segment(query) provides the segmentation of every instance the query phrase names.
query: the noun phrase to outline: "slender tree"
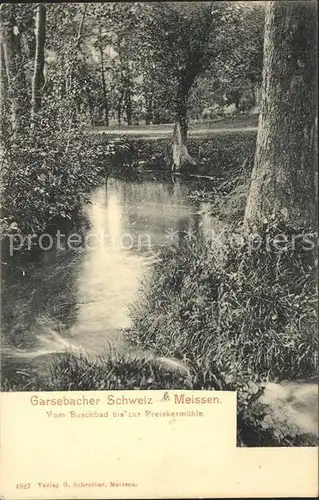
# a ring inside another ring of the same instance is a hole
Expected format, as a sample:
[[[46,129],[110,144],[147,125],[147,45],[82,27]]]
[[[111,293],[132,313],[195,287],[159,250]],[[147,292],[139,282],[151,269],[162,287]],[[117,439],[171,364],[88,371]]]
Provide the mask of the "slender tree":
[[[36,26],[35,30],[36,40],[36,44],[34,66],[34,70],[32,82],[32,94],[31,117],[31,126],[33,127],[35,124],[36,117],[41,107],[41,98],[42,88],[44,84],[44,64],[45,60],[44,58],[45,40],[46,8],[44,4],[40,4],[37,6],[36,17]]]
[[[0,43],[0,117],[1,135],[1,139],[7,136],[8,131],[7,114],[7,97],[8,89],[7,74],[5,62],[4,51],[2,41]]]
[[[74,74],[79,55],[81,51],[81,46],[83,41],[83,37],[84,27],[88,6],[88,4],[84,4],[82,11],[75,42],[74,46],[72,48],[71,60],[69,66],[67,74],[66,85],[66,92],[72,90],[72,86],[74,82]]]
[[[315,223],[316,211],[314,172],[315,158],[315,123],[317,110],[316,81],[316,3],[312,1],[270,1],[266,6],[264,49],[264,64],[262,90],[262,100],[257,139],[257,147],[245,217],[246,226],[259,228],[263,222],[275,219],[293,227],[311,226]]]
[[[99,24],[99,28],[98,41],[100,56],[100,67],[101,71],[102,87],[103,99],[104,121],[104,125],[107,126],[109,125],[109,108],[107,92],[105,76],[105,68],[104,59],[103,44],[102,29],[101,24]]]
[[[6,84],[7,94],[11,110],[10,114],[12,130],[15,136],[23,129],[23,119],[25,119],[28,106],[27,91],[23,60],[21,50],[21,37],[14,14],[15,14],[14,6],[1,4],[1,34],[2,56],[2,66],[6,72]]]

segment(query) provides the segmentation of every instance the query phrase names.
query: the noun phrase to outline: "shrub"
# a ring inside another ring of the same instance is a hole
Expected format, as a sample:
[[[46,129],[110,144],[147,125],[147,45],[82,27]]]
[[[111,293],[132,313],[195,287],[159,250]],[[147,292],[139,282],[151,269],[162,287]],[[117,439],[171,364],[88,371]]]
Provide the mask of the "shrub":
[[[72,220],[84,201],[86,201],[91,188],[99,182],[100,176],[104,173],[103,164],[103,151],[88,146],[88,138],[75,134],[69,139],[66,134],[58,132],[50,136],[50,141],[43,141],[41,136],[34,137],[33,141],[25,144],[15,143],[11,145],[3,164],[2,175],[1,195],[3,204],[4,228],[4,235],[14,232],[20,232],[24,234],[37,234],[45,231],[49,227],[64,220]]]
[[[102,141],[99,137],[89,132],[77,122],[73,111],[74,103],[69,99],[55,99],[49,96],[45,100],[36,128],[32,130],[29,125],[25,125],[22,132],[17,136],[6,137],[4,143],[4,152],[1,159],[2,165],[1,193],[2,207],[2,237],[17,233],[36,235],[60,228],[71,227],[80,213],[83,202],[89,202],[91,189],[111,173],[112,159],[126,145],[121,143],[117,144],[111,140]]]

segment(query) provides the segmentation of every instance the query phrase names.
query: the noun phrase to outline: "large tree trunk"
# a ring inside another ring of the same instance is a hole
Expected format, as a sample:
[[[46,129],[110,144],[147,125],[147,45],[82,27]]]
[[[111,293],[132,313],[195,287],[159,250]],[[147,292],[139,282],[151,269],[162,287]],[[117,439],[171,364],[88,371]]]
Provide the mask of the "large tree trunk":
[[[308,1],[301,2],[273,1],[267,4],[266,9],[263,82],[262,89],[262,104],[258,131],[256,155],[245,216],[246,226],[258,228],[265,221],[281,221],[293,227],[312,226],[315,222],[316,208],[314,174],[315,157],[314,142],[316,108],[316,3]]]
[[[178,88],[176,104],[176,116],[173,134],[173,159],[172,170],[173,172],[180,171],[196,164],[195,162],[188,152],[187,143],[188,128],[187,115],[187,106],[189,91],[194,80],[186,79],[181,81],[181,83]]]
[[[28,105],[26,81],[25,77],[23,61],[21,54],[21,49],[20,34],[17,27],[17,24],[11,12],[12,5],[0,5],[1,11],[1,40],[3,52],[3,64],[6,70],[7,92],[11,110],[11,122],[12,130],[15,135],[21,131],[23,127],[23,119],[26,117]]]
[[[46,12],[44,4],[39,4],[37,8],[36,19],[36,45],[34,67],[34,71],[32,83],[32,97],[31,120],[31,126],[34,126],[37,115],[41,108],[41,100],[42,88],[44,84],[44,58],[45,38],[45,34]]]

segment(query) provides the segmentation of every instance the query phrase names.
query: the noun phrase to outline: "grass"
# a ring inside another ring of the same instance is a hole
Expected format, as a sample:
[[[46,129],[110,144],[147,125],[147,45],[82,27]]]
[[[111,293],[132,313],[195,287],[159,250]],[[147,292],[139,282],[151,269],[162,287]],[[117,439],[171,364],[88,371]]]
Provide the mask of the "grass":
[[[252,380],[260,388],[264,382],[316,378],[318,370],[316,251],[304,244],[309,238],[309,232],[304,228],[293,228],[269,226],[263,228],[263,238],[259,246],[252,247],[252,241],[243,239],[241,226],[235,223],[224,233],[222,243],[184,239],[178,248],[166,249],[155,267],[151,279],[143,284],[140,291],[140,299],[132,309],[133,326],[127,336],[142,347],[154,349],[160,356],[173,356],[187,362],[194,370],[194,388],[218,387],[223,390],[236,390],[238,401],[238,442],[248,446],[308,446],[317,445],[317,438],[310,434],[290,435],[289,427],[284,431],[280,423],[273,422],[265,425],[267,411],[251,388]],[[278,251],[274,244],[275,236],[282,233],[286,234],[289,242],[285,251]],[[300,237],[293,243],[296,233]],[[315,242],[313,232],[311,241]]]
[[[166,250],[162,258],[155,266],[151,281],[142,287],[139,302],[132,308],[133,325],[129,337],[140,344],[156,349],[160,355],[187,359],[213,370],[221,370],[234,378],[259,381],[268,379],[279,380],[313,376],[317,371],[316,271],[312,252],[302,249],[301,240],[296,247],[280,253],[267,249],[267,241],[271,243],[276,235],[283,232],[283,228],[264,228],[265,237],[260,247],[253,251],[250,243],[234,244],[235,238],[240,242],[241,234],[238,226],[234,226],[224,234],[224,241],[219,245],[215,242],[184,240],[178,248]],[[289,234],[287,227],[284,234]]]
[[[4,381],[4,390],[25,390],[58,391],[103,390],[167,389],[173,387],[182,389],[189,388],[189,382],[182,374],[169,370],[165,370],[145,358],[132,355],[115,354],[109,355],[103,355],[91,357],[85,354],[75,354],[70,351],[63,354],[57,354],[54,359],[50,362],[42,373],[29,371],[21,371],[24,375],[13,384]]]
[[[2,285],[6,291],[2,296],[1,308],[2,336],[4,342],[16,347],[34,346],[34,336],[33,327],[35,318],[44,317],[54,318],[54,329],[60,322],[65,330],[71,326],[76,319],[77,289],[77,274],[82,262],[83,254],[82,249],[74,250],[40,252],[34,248],[29,251],[16,251],[11,257],[7,256],[6,263],[2,252]]]
[[[270,428],[264,424],[265,408],[258,400],[262,390],[252,385],[237,382],[236,386],[221,372],[216,367],[214,371],[203,369],[202,365],[193,364],[190,368],[190,375],[164,367],[149,357],[122,355],[101,356],[92,358],[84,354],[69,353],[57,355],[49,364],[45,363],[44,371],[32,370],[29,366],[19,372],[19,378],[13,383],[6,380],[2,381],[2,390],[9,391],[53,391],[104,390],[166,390],[170,389],[193,390],[239,390],[237,404],[237,446],[305,446],[316,445],[316,440],[312,435],[304,434],[298,436],[290,435],[288,429],[284,435],[280,430]]]

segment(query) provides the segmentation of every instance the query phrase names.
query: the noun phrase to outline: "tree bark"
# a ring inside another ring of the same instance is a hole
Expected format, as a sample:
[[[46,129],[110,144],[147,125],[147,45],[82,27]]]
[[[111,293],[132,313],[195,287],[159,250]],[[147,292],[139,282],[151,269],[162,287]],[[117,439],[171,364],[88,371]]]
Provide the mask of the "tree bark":
[[[9,132],[8,119],[7,121],[8,115],[8,111],[7,107],[8,101],[8,89],[7,74],[4,55],[4,51],[2,42],[0,42],[0,121],[1,131],[0,129],[1,137],[1,143],[3,138],[7,138]]]
[[[145,101],[146,105],[146,112],[145,123],[146,125],[150,125],[153,121],[153,96],[147,92],[146,95]]]
[[[17,27],[17,24],[10,10],[12,6],[4,4],[0,6],[1,12],[1,40],[3,52],[3,64],[6,71],[7,95],[11,111],[11,121],[12,131],[15,136],[23,129],[23,119],[25,118],[28,105],[26,81],[25,77],[24,68],[21,52],[20,34]]]
[[[178,172],[191,166],[196,166],[195,162],[188,152],[187,143],[188,128],[187,115],[187,105],[190,89],[194,79],[186,78],[181,81],[177,91],[176,108],[176,116],[173,134],[173,143],[172,147],[173,153],[173,157],[172,172]]]
[[[32,96],[31,119],[31,127],[34,127],[37,116],[41,108],[41,100],[42,88],[44,84],[44,57],[46,22],[46,12],[44,4],[39,4],[37,8],[36,17],[36,45],[34,65],[34,71],[32,83]]]
[[[315,131],[316,105],[316,4],[311,1],[298,2],[282,1],[272,1],[267,3],[266,10],[264,54],[264,62],[261,111],[259,121],[256,152],[250,190],[245,213],[245,227],[258,229],[264,222],[274,221],[283,222],[292,227],[313,226],[316,222],[315,174],[314,170],[315,160],[314,137]]]
[[[258,82],[254,84],[254,89],[253,91],[254,93],[255,107],[258,108],[260,107],[261,99],[261,90],[260,85]]]
[[[125,109],[126,113],[127,123],[129,126],[132,125],[132,107],[131,90],[130,81],[128,81],[126,86],[125,93],[125,98],[124,96],[125,104]]]
[[[104,120],[104,124],[105,126],[109,126],[109,109],[107,93],[106,87],[104,62],[104,58],[102,40],[102,34],[101,25],[99,28],[99,46],[101,62],[101,68],[102,86],[103,98]]]
[[[124,90],[121,90],[121,92],[118,98],[117,107],[117,119],[119,127],[121,125],[122,109],[122,103],[124,95]]]

